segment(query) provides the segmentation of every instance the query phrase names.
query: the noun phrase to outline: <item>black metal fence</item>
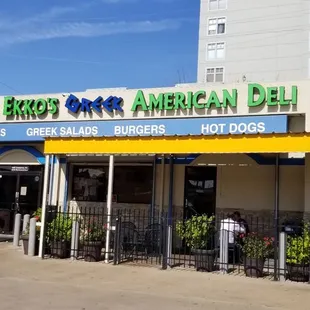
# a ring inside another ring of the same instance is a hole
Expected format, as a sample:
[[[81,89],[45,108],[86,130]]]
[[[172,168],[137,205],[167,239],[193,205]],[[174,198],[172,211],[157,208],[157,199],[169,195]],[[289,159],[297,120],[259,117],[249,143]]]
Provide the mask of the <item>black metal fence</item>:
[[[309,281],[310,239],[310,232],[309,225],[302,221],[285,221],[279,225],[271,218],[248,217],[243,220],[235,216],[229,217],[220,215],[209,217],[205,215],[184,219],[182,214],[169,217],[167,213],[150,213],[146,211],[136,210],[128,210],[116,211],[108,215],[100,208],[88,208],[84,210],[70,210],[64,213],[55,211],[49,213],[45,242],[45,255],[50,257],[82,259],[89,261],[99,261],[106,260],[115,264],[128,263],[135,263],[158,266],[163,269],[172,268],[178,268],[219,273],[242,274],[253,277],[268,277],[275,280],[282,278],[290,279],[296,281]],[[106,243],[109,229],[109,242]]]

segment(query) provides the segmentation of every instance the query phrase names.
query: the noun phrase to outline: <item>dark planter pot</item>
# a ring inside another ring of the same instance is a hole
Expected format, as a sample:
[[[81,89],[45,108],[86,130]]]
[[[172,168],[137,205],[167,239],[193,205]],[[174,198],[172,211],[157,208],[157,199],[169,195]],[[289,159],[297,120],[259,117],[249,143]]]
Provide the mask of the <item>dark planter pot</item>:
[[[89,242],[84,242],[83,246],[84,254],[84,260],[88,262],[96,262],[101,260],[101,253],[103,245],[104,244],[100,241],[87,241]]]
[[[265,259],[249,258],[246,257],[244,260],[244,267],[245,273],[247,277],[258,278],[262,277],[263,275],[263,271],[264,267]]]
[[[62,259],[70,257],[69,256],[69,249],[70,249],[68,241],[51,241],[50,246],[50,248],[51,256]]]
[[[23,242],[24,255],[28,255],[29,238],[29,236],[27,236],[23,235],[22,237],[21,235],[21,239]],[[38,239],[36,239],[35,246],[35,256],[38,256],[39,250],[39,243]]]
[[[309,265],[297,264],[287,264],[287,279],[297,282],[308,282],[309,280]]]
[[[216,250],[207,250],[197,249],[193,249],[192,252],[194,254],[195,260],[195,267],[197,271],[211,272],[215,270],[215,262]]]

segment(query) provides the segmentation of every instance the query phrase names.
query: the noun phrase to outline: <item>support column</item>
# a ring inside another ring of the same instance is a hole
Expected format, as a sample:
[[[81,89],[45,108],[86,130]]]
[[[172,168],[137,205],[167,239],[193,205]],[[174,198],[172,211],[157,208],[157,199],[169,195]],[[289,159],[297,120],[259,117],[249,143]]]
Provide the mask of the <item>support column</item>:
[[[55,205],[54,206],[58,205],[59,200],[58,196],[59,197],[58,193],[59,189],[60,170],[60,165],[59,156],[56,155],[54,158],[54,172],[52,186],[52,190],[51,205]]]
[[[39,257],[43,258],[44,252],[44,240],[45,236],[46,220],[46,211],[47,199],[49,180],[49,170],[50,156],[46,154],[45,159],[45,163],[44,176],[43,185],[42,204],[42,214],[40,234],[39,249]]]
[[[113,187],[114,173],[114,155],[110,155],[109,160],[109,169],[108,184],[107,203],[107,228],[105,254],[106,252],[105,259],[105,263],[109,263],[110,237],[111,222],[112,202]]]
[[[275,170],[275,195],[274,216],[274,234],[275,234],[274,238],[275,238],[274,242],[275,246],[274,257],[274,280],[277,281],[278,279],[278,258],[279,260],[278,255],[279,235],[279,178],[280,174],[279,165],[279,154],[276,155]]]
[[[48,190],[48,205],[50,205],[52,204],[53,190],[54,172],[54,165],[55,155],[51,155],[50,162],[50,174]]]
[[[68,185],[68,171],[69,173],[68,165],[65,158],[62,158],[61,157],[59,167],[60,165],[59,172],[58,191],[58,203],[61,209],[61,211],[67,211],[67,207]]]
[[[161,185],[160,194],[159,209],[160,213],[162,213],[164,208],[164,200],[165,182],[165,155],[162,155],[161,172]]]
[[[304,216],[306,219],[310,219],[310,153],[306,153],[305,156],[304,175],[305,175],[304,194]]]
[[[156,204],[156,170],[156,163],[157,157],[155,154],[153,162],[153,176],[152,193],[152,201],[150,211],[150,220],[151,218],[150,224],[152,224],[154,223]]]
[[[174,175],[174,158],[172,154],[170,157],[170,169],[169,188],[169,195],[168,214],[168,220],[167,245],[167,249],[168,265],[171,265],[170,260],[172,252],[172,245],[173,233],[172,229],[173,223],[173,195]]]

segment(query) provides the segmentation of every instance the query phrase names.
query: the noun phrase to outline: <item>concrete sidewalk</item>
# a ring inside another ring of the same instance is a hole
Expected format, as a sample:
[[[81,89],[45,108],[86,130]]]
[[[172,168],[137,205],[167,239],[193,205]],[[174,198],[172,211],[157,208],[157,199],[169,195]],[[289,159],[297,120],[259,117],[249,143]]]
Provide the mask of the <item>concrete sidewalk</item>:
[[[153,268],[106,265],[102,263],[90,263],[55,260],[43,260],[24,256],[21,249],[15,250],[8,244],[0,243],[0,310],[15,309],[30,310],[62,310],[73,309],[81,310],[128,309],[143,310],[168,309],[189,310],[193,309],[216,310],[247,310],[275,309],[279,310],[294,309],[303,310],[310,309],[310,285],[289,283],[275,283],[267,280],[249,279],[238,276],[224,276],[186,271],[163,271]]]

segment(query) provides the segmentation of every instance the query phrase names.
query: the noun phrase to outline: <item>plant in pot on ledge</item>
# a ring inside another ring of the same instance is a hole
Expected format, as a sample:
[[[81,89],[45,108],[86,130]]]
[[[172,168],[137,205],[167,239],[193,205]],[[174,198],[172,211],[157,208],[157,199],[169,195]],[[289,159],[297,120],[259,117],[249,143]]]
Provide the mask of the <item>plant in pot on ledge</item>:
[[[101,260],[101,252],[104,244],[106,233],[106,229],[104,225],[99,223],[97,223],[94,221],[90,221],[86,226],[84,230],[81,233],[81,241],[83,248],[84,256],[84,260],[88,262],[96,262]]]
[[[246,276],[250,277],[254,277],[258,278],[263,276],[263,271],[266,258],[271,256],[274,251],[274,239],[270,237],[263,237],[254,232],[247,235],[243,238],[242,243],[242,250],[244,257],[244,268]]]
[[[287,278],[292,281],[301,282],[309,282],[309,274],[310,252],[310,223],[303,223],[302,235],[292,235],[287,237],[286,263],[287,265]]]
[[[176,224],[176,231],[179,236],[191,250],[195,257],[195,266],[197,271],[206,271],[210,272],[214,270],[214,264],[216,255],[216,251],[213,244],[213,239],[215,232],[215,228],[214,223],[215,217],[213,216],[202,215],[198,216],[193,216],[187,220],[181,221]]]
[[[71,235],[72,233],[72,219],[66,215],[60,214],[48,225],[47,234],[47,239],[50,246],[51,255],[58,258],[67,258],[69,255]]]

